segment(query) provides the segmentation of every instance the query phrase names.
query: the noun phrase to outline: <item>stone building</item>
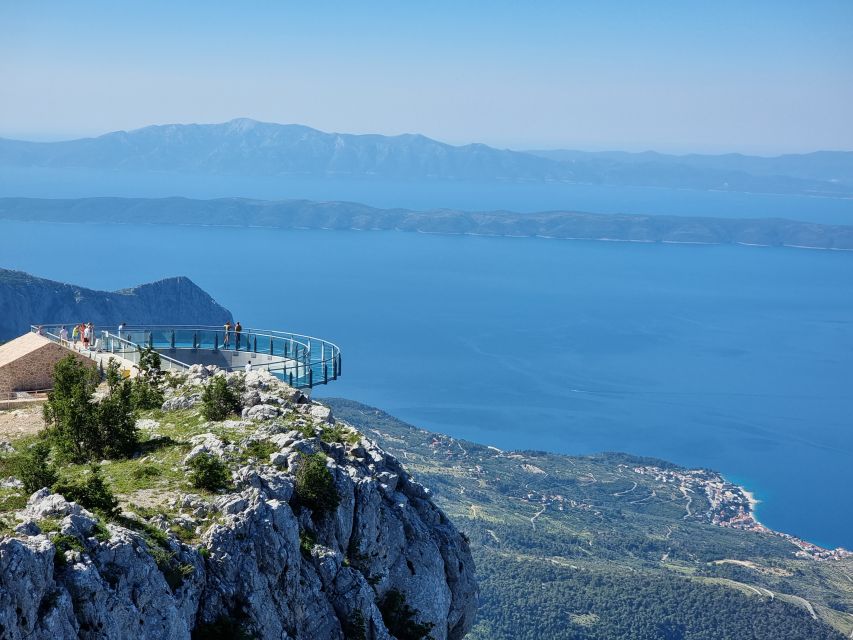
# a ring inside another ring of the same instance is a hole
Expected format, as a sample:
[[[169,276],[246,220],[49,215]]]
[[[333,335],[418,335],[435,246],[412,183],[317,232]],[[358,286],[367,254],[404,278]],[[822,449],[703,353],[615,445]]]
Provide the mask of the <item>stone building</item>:
[[[56,362],[74,352],[50,341],[45,337],[32,333],[28,333],[0,346],[0,399],[5,399],[11,392],[45,390],[52,388],[52,372]],[[75,354],[82,360],[91,364],[92,361],[81,355]]]

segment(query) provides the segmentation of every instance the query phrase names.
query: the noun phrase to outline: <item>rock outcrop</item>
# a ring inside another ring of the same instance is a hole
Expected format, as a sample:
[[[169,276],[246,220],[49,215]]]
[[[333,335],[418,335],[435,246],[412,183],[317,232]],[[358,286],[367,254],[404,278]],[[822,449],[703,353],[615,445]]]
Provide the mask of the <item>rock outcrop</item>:
[[[274,410],[259,418],[207,423],[198,418],[197,432],[184,442],[185,464],[202,453],[226,461],[233,475],[230,489],[207,495],[179,493],[171,499],[172,513],[147,518],[131,513],[132,499],[122,518],[107,522],[46,489],[33,494],[17,516],[20,525],[0,542],[0,637],[12,640],[43,638],[189,638],[194,630],[239,627],[258,639],[341,639],[390,640],[398,615],[428,630],[433,640],[458,640],[472,627],[478,592],[468,542],[431,500],[428,490],[413,480],[398,461],[349,426],[334,420],[329,411],[264,372],[227,375],[228,383],[242,391],[242,398]],[[337,508],[315,513],[300,499],[296,471],[312,455],[323,458],[338,498]],[[224,373],[196,366],[165,402],[170,406],[187,407],[183,401]],[[159,422],[146,418],[139,427],[156,438]],[[192,540],[174,535],[175,531],[190,532]],[[182,408],[179,415],[190,414],[196,409]]]
[[[99,291],[39,278],[22,272],[0,269],[0,307],[5,311],[0,318],[0,340],[10,339],[29,331],[32,323],[79,322],[93,322],[96,326],[115,325],[124,322],[131,324],[201,324],[220,325],[232,318],[231,313],[219,304],[208,294],[186,277],[175,277],[114,292]]]

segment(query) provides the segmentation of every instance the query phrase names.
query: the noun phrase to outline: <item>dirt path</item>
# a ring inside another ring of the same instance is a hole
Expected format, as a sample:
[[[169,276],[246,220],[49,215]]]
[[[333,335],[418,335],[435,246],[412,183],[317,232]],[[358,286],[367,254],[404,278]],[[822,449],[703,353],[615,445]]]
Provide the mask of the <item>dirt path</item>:
[[[533,516],[530,519],[532,525],[534,530],[536,530],[536,525],[535,521],[541,514],[545,512],[546,508],[546,506],[542,506],[541,510],[540,510]]]
[[[42,405],[38,404],[23,408],[11,410],[0,410],[0,441],[11,441],[26,436],[32,435],[44,428],[44,421],[42,415]]]

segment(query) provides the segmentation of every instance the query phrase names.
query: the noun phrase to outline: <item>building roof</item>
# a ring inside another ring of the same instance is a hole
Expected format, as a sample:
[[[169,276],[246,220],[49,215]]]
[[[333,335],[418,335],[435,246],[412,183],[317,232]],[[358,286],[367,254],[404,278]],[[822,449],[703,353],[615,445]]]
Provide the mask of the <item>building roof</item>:
[[[30,354],[52,343],[47,337],[37,335],[36,333],[30,332],[0,346],[0,368],[22,357]]]

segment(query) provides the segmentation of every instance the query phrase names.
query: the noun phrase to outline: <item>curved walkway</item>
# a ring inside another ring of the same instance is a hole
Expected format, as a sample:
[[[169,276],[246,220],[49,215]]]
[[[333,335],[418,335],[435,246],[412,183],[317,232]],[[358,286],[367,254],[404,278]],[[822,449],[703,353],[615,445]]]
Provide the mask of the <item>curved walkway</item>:
[[[226,370],[243,370],[250,362],[252,369],[265,370],[297,388],[309,388],[335,380],[341,375],[341,351],[334,343],[314,337],[274,330],[244,329],[240,332],[230,331],[226,333],[223,327],[192,325],[155,326],[147,325],[107,326],[96,326],[94,344],[86,350],[81,342],[71,343],[60,339],[61,327],[65,326],[70,336],[73,323],[62,324],[34,325],[31,330],[67,348],[84,354],[96,361],[117,358],[124,367],[134,369],[138,363],[140,351],[148,346],[160,353],[163,370],[182,371],[195,364],[215,365]]]

